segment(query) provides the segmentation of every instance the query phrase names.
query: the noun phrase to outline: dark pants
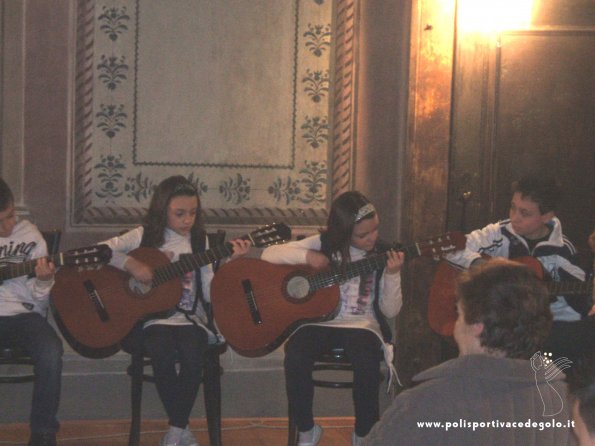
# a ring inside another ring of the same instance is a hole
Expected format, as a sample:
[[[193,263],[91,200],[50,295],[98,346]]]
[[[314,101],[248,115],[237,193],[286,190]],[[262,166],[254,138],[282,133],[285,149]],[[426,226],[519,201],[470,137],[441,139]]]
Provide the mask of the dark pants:
[[[169,325],[151,325],[144,330],[144,346],[152,361],[156,387],[171,426],[185,428],[188,424],[190,415],[196,399],[203,373],[205,353],[208,346],[208,337],[206,331],[194,325],[175,326]],[[175,366],[179,360],[179,372]]]
[[[355,431],[358,436],[364,437],[379,419],[379,398],[381,346],[379,338],[370,330],[312,326],[307,326],[298,330],[289,340],[286,345],[285,372],[287,397],[299,431],[308,431],[314,426],[313,409],[314,386],[312,382],[312,372],[315,359],[322,353],[332,348],[343,347],[354,368],[354,377],[353,398],[356,418]]]
[[[584,361],[595,357],[595,316],[590,316],[579,321],[570,322],[554,321],[550,333],[543,346],[544,351],[552,353],[553,358],[565,357],[573,361],[575,366]],[[565,374],[573,373],[574,366],[569,369],[565,370]]]
[[[63,352],[62,342],[47,320],[39,314],[34,312],[14,316],[0,317],[0,340],[5,340],[25,350],[33,358],[35,380],[33,385],[32,406],[30,418],[31,433],[56,433],[59,429],[59,424],[57,420],[61,389],[62,358]]]

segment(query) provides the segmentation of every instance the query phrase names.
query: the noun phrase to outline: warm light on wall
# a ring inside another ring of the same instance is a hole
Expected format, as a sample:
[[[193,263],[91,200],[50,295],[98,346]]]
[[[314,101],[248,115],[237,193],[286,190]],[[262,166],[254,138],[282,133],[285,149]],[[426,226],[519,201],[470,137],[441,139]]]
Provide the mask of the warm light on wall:
[[[525,29],[530,27],[532,14],[533,0],[459,0],[457,13],[458,15],[458,30],[464,32],[477,32],[488,33],[499,32],[514,29]]]

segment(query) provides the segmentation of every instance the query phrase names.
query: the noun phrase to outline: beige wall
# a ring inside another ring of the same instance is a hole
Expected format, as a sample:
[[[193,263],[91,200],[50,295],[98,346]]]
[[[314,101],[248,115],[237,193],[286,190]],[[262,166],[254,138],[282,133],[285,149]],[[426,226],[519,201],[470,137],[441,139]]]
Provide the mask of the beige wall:
[[[68,184],[71,180],[72,162],[69,158],[73,142],[72,133],[76,23],[76,2],[72,0],[30,0],[14,2],[4,0],[4,22],[10,22],[9,28],[23,22],[22,36],[24,52],[21,59],[5,61],[5,65],[23,63],[22,86],[19,78],[11,80],[11,85],[5,85],[5,92],[13,88],[22,88],[22,172],[16,175],[13,168],[2,174],[10,179],[11,175],[21,178],[23,189],[23,204],[35,222],[42,228],[61,228],[65,230],[62,247],[66,249],[94,243],[119,231],[122,227],[69,228],[68,222],[70,201]],[[403,40],[408,21],[406,8],[397,0],[381,3],[362,2],[358,10],[361,20],[356,26],[362,39],[358,51],[358,82],[357,139],[355,145],[353,186],[368,194],[381,210],[383,217],[382,230],[386,239],[395,240],[399,237],[400,177],[400,152],[403,142],[404,105],[406,98],[406,45]],[[3,166],[10,167],[4,160],[15,158],[14,148],[4,144],[16,131],[10,130],[3,137]],[[14,98],[4,93],[4,109]],[[8,108],[18,115],[11,118],[19,120],[17,106]],[[404,22],[404,28],[393,25]]]
[[[72,0],[1,0],[2,29],[6,37],[2,45],[2,118],[1,163],[2,173],[17,190],[22,213],[43,229],[56,228],[63,229],[62,250],[93,244],[119,232],[124,227],[110,226],[71,228],[69,222],[69,185],[72,180],[73,115],[74,111],[77,1]],[[405,62],[406,44],[403,40],[408,21],[407,12],[401,1],[391,0],[380,3],[362,2],[357,8],[356,32],[359,37],[357,68],[360,72],[356,87],[358,107],[356,118],[359,131],[356,135],[352,184],[370,197],[381,211],[383,236],[391,241],[399,238],[400,174],[400,152],[403,142],[407,68]],[[237,228],[229,227],[227,232],[233,235]],[[296,228],[298,233],[315,228]],[[402,29],[394,23],[405,24]]]

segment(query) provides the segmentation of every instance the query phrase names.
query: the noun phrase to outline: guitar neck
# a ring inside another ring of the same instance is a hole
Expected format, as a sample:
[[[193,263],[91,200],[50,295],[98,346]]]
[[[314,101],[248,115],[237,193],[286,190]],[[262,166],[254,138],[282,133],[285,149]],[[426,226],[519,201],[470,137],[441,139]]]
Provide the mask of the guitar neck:
[[[38,259],[33,259],[33,260],[12,264],[8,264],[0,268],[0,281],[9,280],[17,277],[26,276],[34,274],[36,264]],[[46,256],[48,260],[56,265],[56,267],[63,265],[63,254],[58,254]]]
[[[554,296],[561,295],[574,295],[587,294],[593,292],[593,285],[592,281],[581,282],[579,281],[563,281],[561,282],[546,282],[546,284],[549,294]]]
[[[308,278],[310,286],[313,291],[345,282],[352,278],[385,268],[388,258],[387,252],[383,252],[345,265],[333,268],[329,271],[324,271],[313,275]],[[416,244],[397,250],[405,253],[405,258],[408,259],[419,256],[420,252]]]
[[[233,245],[226,241],[224,244],[216,246],[202,253],[183,255],[178,261],[167,264],[155,269],[152,285],[155,287],[172,279],[183,276],[187,273],[201,268],[229,256],[233,254]]]
[[[163,265],[155,269],[153,277],[152,286],[156,287],[174,278],[181,277],[187,273],[208,265],[233,254],[233,244],[229,242],[225,242],[202,253],[190,254],[181,255],[178,261]],[[242,236],[238,238],[245,240],[249,240],[254,247],[262,247],[288,239],[291,234],[290,229],[284,224],[280,223],[265,226]]]

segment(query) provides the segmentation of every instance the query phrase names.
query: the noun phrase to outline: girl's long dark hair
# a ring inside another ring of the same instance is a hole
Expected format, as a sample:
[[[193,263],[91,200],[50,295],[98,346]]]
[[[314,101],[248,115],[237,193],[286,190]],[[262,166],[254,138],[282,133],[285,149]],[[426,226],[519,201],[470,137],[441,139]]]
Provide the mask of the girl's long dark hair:
[[[370,202],[363,194],[357,191],[348,191],[340,195],[333,201],[329,215],[326,230],[323,232],[327,238],[331,254],[332,253],[340,252],[342,263],[350,261],[349,248],[350,248],[352,232],[356,223],[356,217],[360,209]],[[362,217],[359,221],[376,216],[376,212],[371,212]]]
[[[196,219],[191,231],[192,238],[197,237],[204,232],[204,227],[200,202],[197,189],[190,181],[183,176],[178,175],[169,177],[162,181],[156,188],[153,194],[144,222],[144,239],[147,246],[159,248],[164,242],[164,235],[167,224],[167,212],[169,204],[172,198],[179,196],[197,197],[198,208]]]

